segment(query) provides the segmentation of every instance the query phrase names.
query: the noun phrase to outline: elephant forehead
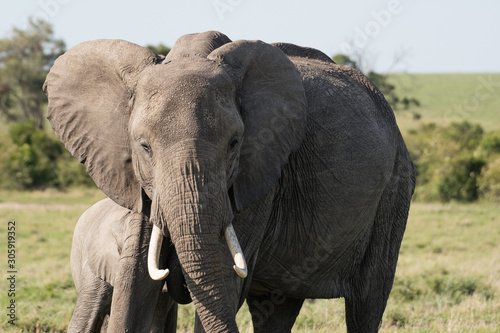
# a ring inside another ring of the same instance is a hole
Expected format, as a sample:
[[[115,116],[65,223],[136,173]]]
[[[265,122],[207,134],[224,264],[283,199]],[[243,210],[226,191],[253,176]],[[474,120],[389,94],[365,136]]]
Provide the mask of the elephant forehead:
[[[134,122],[139,123],[151,130],[159,130],[164,132],[166,128],[193,137],[198,134],[224,130],[228,126],[241,126],[236,105],[236,97],[235,88],[229,76],[219,67],[210,62],[203,62],[197,66],[193,65],[174,66],[174,64],[160,65],[144,73],[137,86],[133,114]]]
[[[167,108],[185,108],[191,105],[202,104],[202,106],[209,106],[214,104],[228,102],[234,99],[234,86],[230,78],[220,66],[216,66],[212,61],[199,61],[176,64],[172,63],[164,65],[158,65],[144,72],[136,87],[136,101],[146,104],[149,108],[163,110]]]
[[[154,66],[144,71],[139,80],[137,88],[138,93],[145,93],[157,90],[168,92],[188,92],[193,95],[200,94],[205,94],[219,90],[227,90],[232,84],[231,80],[224,69],[213,61],[203,60],[189,61],[187,60],[183,62],[173,62],[166,64]]]

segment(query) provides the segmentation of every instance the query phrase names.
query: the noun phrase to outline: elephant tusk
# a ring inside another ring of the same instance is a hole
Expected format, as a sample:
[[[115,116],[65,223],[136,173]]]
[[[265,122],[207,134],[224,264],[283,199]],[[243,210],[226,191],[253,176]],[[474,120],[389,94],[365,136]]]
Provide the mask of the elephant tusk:
[[[247,267],[243,252],[238,241],[236,234],[233,227],[231,222],[226,228],[225,231],[225,238],[232,256],[234,259],[235,265],[232,267],[241,278],[246,278],[248,273],[247,271]]]
[[[161,248],[163,240],[163,236],[159,228],[155,225],[153,225],[153,229],[152,231],[148,253],[148,270],[150,275],[153,280],[161,280],[168,276],[169,272],[168,268],[163,270],[159,269],[158,266]]]

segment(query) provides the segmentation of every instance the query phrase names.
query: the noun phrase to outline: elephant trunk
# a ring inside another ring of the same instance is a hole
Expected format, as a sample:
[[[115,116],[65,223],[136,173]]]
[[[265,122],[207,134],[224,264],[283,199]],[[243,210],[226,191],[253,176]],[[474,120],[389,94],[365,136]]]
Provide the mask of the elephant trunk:
[[[228,291],[225,287],[224,278],[221,262],[220,245],[220,238],[216,235],[204,235],[201,237],[191,235],[187,235],[177,240],[178,257],[186,276],[186,282],[189,289],[199,317],[206,332],[237,332],[235,320],[235,311],[231,306]]]
[[[155,194],[152,207],[152,220],[157,224],[164,234],[168,233],[175,246],[180,264],[182,267],[188,288],[205,331],[216,332],[237,332],[234,304],[231,302],[229,292],[225,289],[224,272],[223,257],[229,246],[231,253],[238,261],[235,265],[235,269],[240,276],[246,276],[246,265],[231,224],[233,217],[227,194],[225,172],[217,174],[215,166],[210,167],[210,163],[200,163],[199,159],[192,159],[180,167],[176,166],[177,172],[164,172],[168,177],[164,183],[166,191],[160,196]],[[169,163],[175,162],[175,157],[171,155]],[[227,246],[223,237],[223,233],[229,241]],[[164,166],[164,170],[173,170]]]

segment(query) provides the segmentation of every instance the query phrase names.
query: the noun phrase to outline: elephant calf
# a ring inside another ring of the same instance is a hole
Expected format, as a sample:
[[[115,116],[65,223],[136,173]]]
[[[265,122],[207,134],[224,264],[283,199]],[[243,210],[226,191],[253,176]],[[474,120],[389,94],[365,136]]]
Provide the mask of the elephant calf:
[[[120,297],[115,297],[113,286],[119,282],[130,286],[133,281],[123,281],[122,275],[118,273],[121,268],[125,269],[126,259],[121,260],[125,255],[127,248],[131,246],[127,238],[128,229],[139,228],[144,231],[145,238],[149,238],[151,231],[147,218],[142,214],[135,213],[114,203],[111,199],[104,199],[95,204],[82,214],[75,228],[71,254],[71,271],[78,294],[76,306],[67,332],[97,332],[106,330],[105,317],[110,314],[111,304],[115,299],[132,301],[132,288],[126,289],[125,294],[121,291]],[[142,329],[149,326],[152,320],[151,332],[175,332],[177,317],[177,305],[167,293],[162,292],[156,304],[156,309],[145,308],[150,304],[145,304],[144,314],[137,316],[136,327]],[[150,282],[152,292],[158,292],[163,285],[163,281],[159,282],[152,281],[147,275],[146,269],[145,283]]]

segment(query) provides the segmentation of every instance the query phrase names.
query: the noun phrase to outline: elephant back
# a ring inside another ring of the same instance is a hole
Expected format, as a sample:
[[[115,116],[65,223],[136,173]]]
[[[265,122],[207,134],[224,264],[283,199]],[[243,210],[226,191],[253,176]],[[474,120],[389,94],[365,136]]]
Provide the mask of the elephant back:
[[[303,47],[288,43],[272,43],[271,45],[275,46],[285,53],[289,57],[298,57],[302,58],[313,59],[323,61],[329,63],[336,63],[324,53],[316,49],[307,47]]]

